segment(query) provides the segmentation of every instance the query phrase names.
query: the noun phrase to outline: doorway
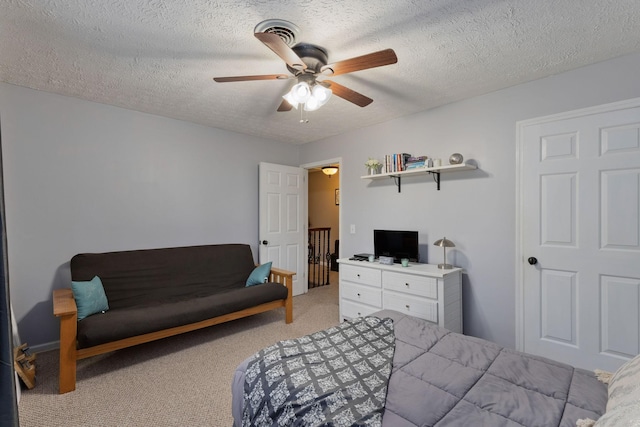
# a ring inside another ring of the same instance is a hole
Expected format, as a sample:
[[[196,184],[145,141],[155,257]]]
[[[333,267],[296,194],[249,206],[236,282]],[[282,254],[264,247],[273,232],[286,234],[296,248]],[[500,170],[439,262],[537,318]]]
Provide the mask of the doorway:
[[[307,218],[308,222],[307,245],[308,250],[307,265],[307,280],[309,289],[329,285],[338,286],[338,267],[337,261],[340,251],[340,213],[341,159],[337,158],[301,165],[308,171],[307,192]]]

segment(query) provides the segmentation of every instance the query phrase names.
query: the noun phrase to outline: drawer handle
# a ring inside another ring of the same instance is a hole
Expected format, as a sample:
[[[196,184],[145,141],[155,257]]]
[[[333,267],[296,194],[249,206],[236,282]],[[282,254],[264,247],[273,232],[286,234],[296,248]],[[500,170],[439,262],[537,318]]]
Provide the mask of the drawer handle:
[[[359,297],[362,295],[359,293],[357,293],[357,296]]]
[[[358,312],[358,316],[361,316],[361,314],[362,313]]]
[[[360,274],[357,274],[358,279],[360,276]]]
[[[409,287],[410,286],[409,283],[405,283],[406,287]]]
[[[410,305],[407,304],[406,307],[407,310],[410,310]]]

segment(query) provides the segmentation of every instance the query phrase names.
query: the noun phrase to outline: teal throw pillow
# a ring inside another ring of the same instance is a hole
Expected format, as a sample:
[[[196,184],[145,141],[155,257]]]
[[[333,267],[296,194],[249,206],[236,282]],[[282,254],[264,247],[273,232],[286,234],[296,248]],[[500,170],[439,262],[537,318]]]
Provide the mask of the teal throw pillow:
[[[72,281],[71,285],[78,312],[77,317],[79,321],[93,314],[106,311],[109,309],[108,302],[101,280],[97,275],[90,281]]]
[[[247,280],[246,287],[261,284],[267,282],[269,277],[272,264],[272,262],[269,262],[256,267],[252,272]]]

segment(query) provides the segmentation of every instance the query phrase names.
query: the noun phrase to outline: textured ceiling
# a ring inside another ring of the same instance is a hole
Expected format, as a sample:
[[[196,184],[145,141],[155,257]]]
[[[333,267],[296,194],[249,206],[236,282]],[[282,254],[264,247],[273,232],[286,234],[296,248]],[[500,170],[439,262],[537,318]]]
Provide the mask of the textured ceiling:
[[[636,0],[350,0],[246,0],[242,1],[224,0],[0,0],[0,81],[286,142],[301,144],[459,100],[619,56],[640,51],[640,1]],[[308,113],[309,123],[301,124],[297,110],[279,114],[276,110],[292,81],[255,81],[231,83],[214,83],[212,77],[242,75],[288,73],[282,60],[252,35],[256,24],[271,17],[294,22],[301,30],[299,40],[326,48],[330,63],[387,48],[396,50],[398,64],[333,77],[332,80],[374,99],[373,103],[363,109],[335,96],[317,112]]]

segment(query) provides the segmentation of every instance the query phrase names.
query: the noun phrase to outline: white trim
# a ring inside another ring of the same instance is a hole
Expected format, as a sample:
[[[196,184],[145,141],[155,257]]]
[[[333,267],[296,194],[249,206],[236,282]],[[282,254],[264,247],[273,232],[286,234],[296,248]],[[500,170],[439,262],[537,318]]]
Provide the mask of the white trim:
[[[516,350],[524,351],[524,279],[525,257],[523,243],[524,224],[522,216],[523,212],[523,169],[524,129],[529,126],[542,124],[553,121],[563,120],[630,108],[640,107],[640,97],[631,99],[595,106],[520,121],[516,122],[516,212],[515,277],[516,285],[515,294],[516,302],[515,311],[516,317],[515,321],[516,331]]]
[[[342,162],[342,158],[338,156],[338,158],[329,159],[325,160],[308,163],[300,165],[301,168],[308,169],[325,166],[332,164],[340,163],[339,164],[339,170],[341,171]]]
[[[515,191],[516,209],[516,219],[515,236],[516,240],[515,251],[515,280],[516,284],[515,293],[515,313],[516,317],[515,322],[515,344],[517,350],[523,351],[524,347],[524,305],[523,289],[524,281],[523,258],[523,223],[522,219],[523,205],[524,198],[522,189],[523,181],[522,173],[523,153],[523,132],[525,125],[521,122],[516,122],[516,169],[515,173],[516,183]]]

